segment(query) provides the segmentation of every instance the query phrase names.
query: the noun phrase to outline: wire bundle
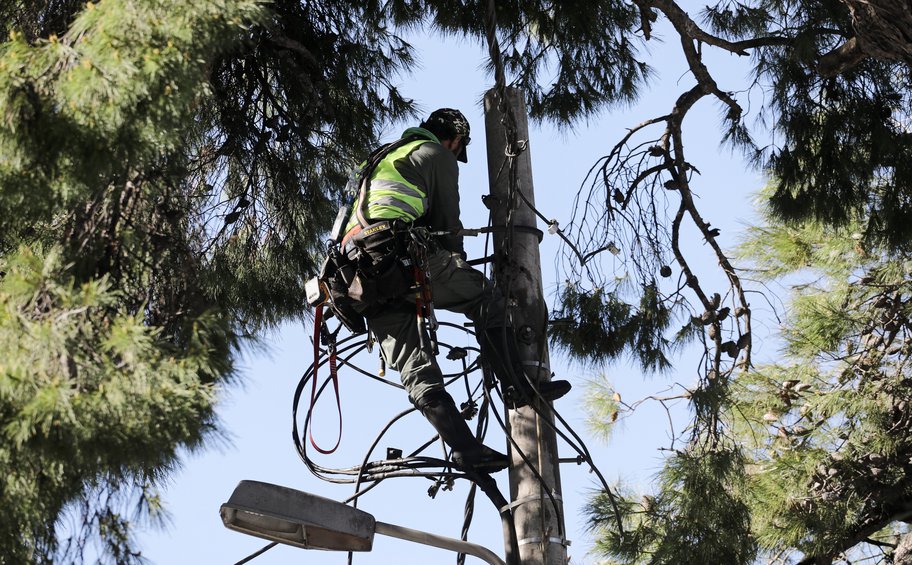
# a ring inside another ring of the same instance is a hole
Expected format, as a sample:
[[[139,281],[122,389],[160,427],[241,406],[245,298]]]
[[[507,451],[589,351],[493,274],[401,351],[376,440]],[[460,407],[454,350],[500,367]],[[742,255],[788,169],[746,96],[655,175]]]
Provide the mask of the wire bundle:
[[[316,462],[309,453],[306,439],[311,425],[315,402],[304,408],[300,402],[308,385],[313,386],[314,371],[330,362],[329,349],[321,348],[319,357],[302,376],[294,392],[292,412],[292,438],[300,458],[314,476],[333,484],[353,484],[355,492],[344,501],[357,507],[357,500],[385,480],[393,478],[420,477],[432,482],[427,491],[432,498],[441,486],[451,485],[455,479],[467,479],[473,482],[466,500],[462,538],[466,539],[474,513],[474,499],[480,479],[488,477],[457,469],[450,460],[450,454],[444,445],[443,458],[426,455],[426,451],[439,440],[434,436],[405,455],[394,458],[373,458],[377,447],[390,430],[402,419],[417,410],[413,407],[397,414],[381,428],[358,465],[340,468],[327,467]],[[444,375],[444,385],[449,388],[463,381],[468,400],[463,406],[469,417],[477,409],[476,437],[483,441],[492,413],[496,423],[504,432],[510,444],[510,449],[520,457],[538,479],[542,480],[534,462],[522,451],[510,435],[508,423],[499,410],[490,409],[496,405],[503,406],[502,392],[494,379],[485,371],[485,377],[473,385],[469,376],[483,368],[479,361],[478,348],[457,347],[441,341],[439,346],[448,353],[448,358],[462,360],[462,370],[456,373]],[[349,368],[383,385],[404,389],[401,384],[376,375],[352,362],[355,356],[368,348],[370,339],[362,336],[349,336],[338,341],[335,346],[340,366]],[[606,492],[611,494],[611,490],[600,471],[594,464],[585,443],[558,411],[550,409],[560,427],[555,426],[549,418],[542,418],[578,455],[577,462],[588,464]],[[329,377],[316,387],[315,401],[319,399],[331,381]],[[549,489],[543,489],[556,512],[562,511]],[[473,334],[468,328],[442,321],[441,325]],[[470,351],[476,354],[471,364],[466,360]],[[501,503],[495,503],[499,511],[505,511]],[[489,489],[483,489],[491,498]]]

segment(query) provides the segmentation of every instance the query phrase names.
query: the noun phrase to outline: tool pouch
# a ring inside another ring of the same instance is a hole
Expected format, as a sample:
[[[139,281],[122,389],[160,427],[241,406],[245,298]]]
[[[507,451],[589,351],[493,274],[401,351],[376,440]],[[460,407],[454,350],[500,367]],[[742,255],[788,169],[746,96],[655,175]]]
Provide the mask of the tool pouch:
[[[394,220],[374,223],[367,226],[352,238],[344,250],[335,245],[331,246],[317,280],[323,282],[328,289],[331,310],[341,323],[355,335],[367,332],[364,314],[384,304],[401,298],[412,288],[414,281],[412,262],[408,250],[408,231],[402,221]],[[324,298],[316,291],[309,292],[308,300],[314,305]]]
[[[323,281],[328,289],[330,308],[332,312],[347,329],[355,335],[366,333],[367,329],[363,315],[358,311],[355,301],[348,295],[348,290],[355,276],[356,267],[355,263],[341,253],[337,247],[332,246],[321,270],[318,280]]]
[[[357,265],[357,269],[348,289],[348,296],[354,300],[367,306],[381,304],[400,298],[407,293],[414,283],[412,264],[407,248],[407,240],[408,234],[402,222],[393,220],[374,223],[367,226],[351,239]]]

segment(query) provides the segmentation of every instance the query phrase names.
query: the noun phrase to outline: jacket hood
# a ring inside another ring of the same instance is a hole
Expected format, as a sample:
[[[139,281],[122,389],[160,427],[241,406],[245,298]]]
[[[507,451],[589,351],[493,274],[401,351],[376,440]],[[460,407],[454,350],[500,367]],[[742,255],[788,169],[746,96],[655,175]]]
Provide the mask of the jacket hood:
[[[440,144],[440,141],[433,133],[426,129],[419,127],[410,127],[404,131],[401,137],[407,137],[412,135],[416,135],[420,137],[428,139],[436,143]]]

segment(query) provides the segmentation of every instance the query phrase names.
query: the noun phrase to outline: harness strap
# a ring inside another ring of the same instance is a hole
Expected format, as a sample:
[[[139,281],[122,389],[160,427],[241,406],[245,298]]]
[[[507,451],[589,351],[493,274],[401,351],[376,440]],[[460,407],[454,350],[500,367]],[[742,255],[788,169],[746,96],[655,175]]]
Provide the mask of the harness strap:
[[[346,245],[350,239],[362,231],[363,227],[360,223],[356,225],[344,235],[340,243],[340,249],[344,250]]]
[[[423,305],[424,295],[423,284],[421,274],[421,270],[417,265],[412,266],[416,282],[416,292],[415,296],[416,314],[416,325],[418,333],[419,346],[423,351],[426,347],[424,332],[424,309]]]
[[[323,454],[331,454],[338,448],[341,442],[343,424],[337,370],[337,358],[334,335],[332,335],[328,344],[330,375],[333,385],[337,407],[339,427],[336,444],[330,449],[326,450],[319,446],[313,436],[313,425],[309,427],[309,436],[311,444],[317,451]],[[312,375],[312,394],[307,419],[312,424],[313,411],[316,403],[320,345],[320,338],[323,326],[323,313],[324,303],[317,306],[315,314],[313,350],[314,356]]]
[[[427,272],[427,263],[426,242],[413,237],[413,244],[410,250],[413,256],[413,269],[416,286],[416,292],[415,297],[417,325],[419,336],[419,344],[422,348],[426,347],[424,332],[426,330],[430,339],[430,348],[435,356],[439,353],[436,332],[438,325],[434,311],[430,278]]]

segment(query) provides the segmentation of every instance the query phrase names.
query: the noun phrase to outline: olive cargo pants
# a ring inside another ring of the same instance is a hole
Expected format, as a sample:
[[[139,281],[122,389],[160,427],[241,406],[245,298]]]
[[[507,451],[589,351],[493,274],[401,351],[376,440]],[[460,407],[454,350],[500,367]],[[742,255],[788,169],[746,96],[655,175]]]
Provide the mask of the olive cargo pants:
[[[421,348],[414,296],[398,303],[390,304],[368,317],[368,325],[378,339],[384,360],[390,368],[397,370],[412,402],[419,406],[424,396],[431,391],[443,389],[443,374],[430,347]],[[482,273],[468,265],[461,257],[445,250],[438,250],[428,256],[434,308],[465,314],[475,325],[476,337],[481,344],[485,329],[505,326],[505,310],[502,295]]]

